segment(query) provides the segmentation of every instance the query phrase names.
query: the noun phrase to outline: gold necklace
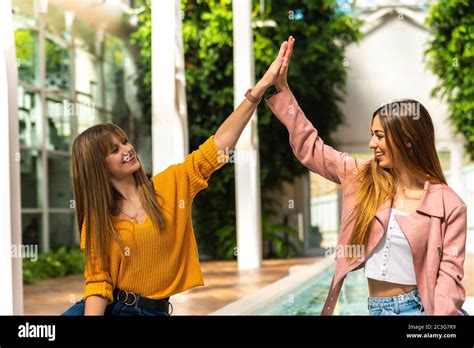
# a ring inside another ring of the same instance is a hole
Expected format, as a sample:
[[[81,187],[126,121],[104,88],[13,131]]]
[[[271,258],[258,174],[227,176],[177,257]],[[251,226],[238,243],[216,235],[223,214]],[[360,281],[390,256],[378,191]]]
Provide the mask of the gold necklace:
[[[141,205],[139,204],[136,212],[134,216],[133,217],[127,214],[122,210],[121,209],[122,214],[123,214],[133,220],[134,223],[138,223],[137,217],[138,215],[139,210],[141,207]]]

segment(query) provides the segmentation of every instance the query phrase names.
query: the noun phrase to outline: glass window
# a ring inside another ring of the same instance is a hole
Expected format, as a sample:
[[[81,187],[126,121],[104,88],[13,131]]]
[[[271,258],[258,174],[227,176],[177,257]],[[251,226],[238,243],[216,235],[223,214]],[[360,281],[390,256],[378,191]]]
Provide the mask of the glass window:
[[[19,22],[22,24],[27,23],[31,26],[36,24],[35,18],[37,13],[35,13],[35,2],[40,2],[36,0],[12,0],[12,4],[14,15],[14,24]]]
[[[41,115],[40,98],[39,94],[27,91],[21,86],[18,87],[18,106],[19,128],[20,133],[19,135],[20,145],[31,147],[40,147],[42,138],[41,121],[40,123]]]
[[[70,208],[70,202],[73,198],[72,191],[72,185],[70,171],[70,157],[67,155],[48,154],[48,179],[49,207],[54,208],[63,208],[67,209]]]
[[[106,35],[105,40],[105,62],[103,62],[105,83],[104,82],[105,93],[106,109],[115,113],[122,113],[125,108],[124,85],[124,53],[123,42],[119,39],[110,35]]]
[[[49,216],[49,236],[50,248],[53,249],[63,245],[72,245],[76,244],[75,227],[75,221],[73,213],[50,213]]]
[[[32,85],[37,85],[38,81],[38,56],[37,52],[38,36],[37,32],[33,30],[21,29],[15,30],[15,40],[19,80]]]
[[[68,11],[55,4],[51,1],[49,1],[47,11],[44,16],[45,29],[51,34],[60,39],[67,41],[71,40],[70,29],[71,20],[74,16],[74,11]],[[72,17],[69,15],[72,14]]]
[[[42,170],[40,152],[35,150],[31,151],[21,151],[21,189],[22,207],[31,208],[36,208],[41,207],[40,184],[40,178],[43,178]]]
[[[85,95],[78,93],[77,96],[77,106],[76,113],[78,124],[78,133],[82,132],[95,124],[102,122],[100,112],[95,106],[96,106],[89,95]]]
[[[22,245],[39,245],[40,243],[42,232],[42,217],[40,213],[22,213]]]
[[[76,50],[76,66],[80,67],[80,73],[76,75],[75,83],[76,85],[75,87],[77,92],[84,96],[87,96],[96,104],[101,106],[99,93],[98,88],[98,70],[97,61],[95,57],[91,54],[82,50]]]
[[[49,37],[46,41],[46,87],[49,88],[66,90],[68,93],[70,86],[70,78],[71,80],[70,71],[71,62],[70,55],[70,50],[66,47],[64,47],[51,39]]]
[[[71,123],[75,113],[75,104],[66,99],[56,99],[49,96],[46,101],[46,111],[48,123],[48,148],[51,149],[68,151],[71,144]]]

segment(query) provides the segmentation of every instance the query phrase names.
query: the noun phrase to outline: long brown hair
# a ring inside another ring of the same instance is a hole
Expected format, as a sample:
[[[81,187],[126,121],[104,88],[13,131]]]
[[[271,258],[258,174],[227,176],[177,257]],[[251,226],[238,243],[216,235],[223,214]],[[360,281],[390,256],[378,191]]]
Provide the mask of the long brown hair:
[[[123,252],[123,244],[111,218],[118,213],[120,202],[124,197],[115,188],[111,183],[106,158],[113,148],[112,138],[113,134],[122,141],[126,140],[131,143],[124,131],[119,126],[109,123],[92,126],[75,138],[72,148],[72,174],[77,222],[81,234],[85,223],[86,243],[85,253],[87,261],[92,261],[92,249],[95,258],[93,264],[98,262],[102,269],[107,266],[107,250],[112,240],[117,242]],[[142,166],[133,174],[142,206],[151,219],[156,228],[163,229],[165,225],[165,219],[161,209],[152,183],[147,177]],[[137,153],[137,160],[141,163],[139,158]]]
[[[378,162],[372,159],[363,166],[349,183],[358,183],[359,187],[355,193],[354,202],[355,208],[347,222],[355,220],[355,224],[348,242],[349,245],[367,245],[370,230],[375,214],[380,206],[386,201],[394,198],[397,186],[397,179],[400,174],[396,168],[401,166],[412,176],[423,182],[428,181],[447,184],[436,151],[434,129],[431,117],[427,110],[420,102],[410,99],[402,99],[382,106],[373,113],[371,124],[378,114],[384,130],[387,148],[391,156],[392,164],[396,162],[397,166],[389,169],[381,167]]]

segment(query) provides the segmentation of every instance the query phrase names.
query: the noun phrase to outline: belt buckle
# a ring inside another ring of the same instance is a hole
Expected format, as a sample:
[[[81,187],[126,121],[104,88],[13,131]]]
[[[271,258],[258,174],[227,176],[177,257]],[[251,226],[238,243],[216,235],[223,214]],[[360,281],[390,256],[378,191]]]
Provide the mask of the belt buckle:
[[[128,306],[132,306],[136,303],[137,299],[137,297],[135,293],[123,290],[117,294],[117,300],[122,303],[123,303]],[[121,292],[124,292],[125,294],[125,299],[121,300],[120,297]],[[133,295],[133,301],[130,303],[129,301],[128,303],[129,297],[129,295]]]

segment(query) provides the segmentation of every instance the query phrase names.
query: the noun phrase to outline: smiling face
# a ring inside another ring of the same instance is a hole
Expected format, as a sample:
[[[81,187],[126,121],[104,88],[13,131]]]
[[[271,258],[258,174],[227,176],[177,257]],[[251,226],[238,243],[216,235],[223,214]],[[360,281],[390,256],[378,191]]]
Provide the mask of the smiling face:
[[[132,174],[139,169],[141,165],[138,160],[136,152],[132,144],[129,143],[126,138],[120,139],[117,135],[113,134],[111,136],[112,142],[111,149],[106,157],[106,161],[109,171],[113,178],[119,180]]]
[[[392,168],[392,157],[387,147],[386,142],[386,134],[380,120],[380,118],[377,114],[373,119],[371,130],[371,139],[369,143],[369,147],[374,153],[375,160],[377,160],[380,166],[384,168]]]

